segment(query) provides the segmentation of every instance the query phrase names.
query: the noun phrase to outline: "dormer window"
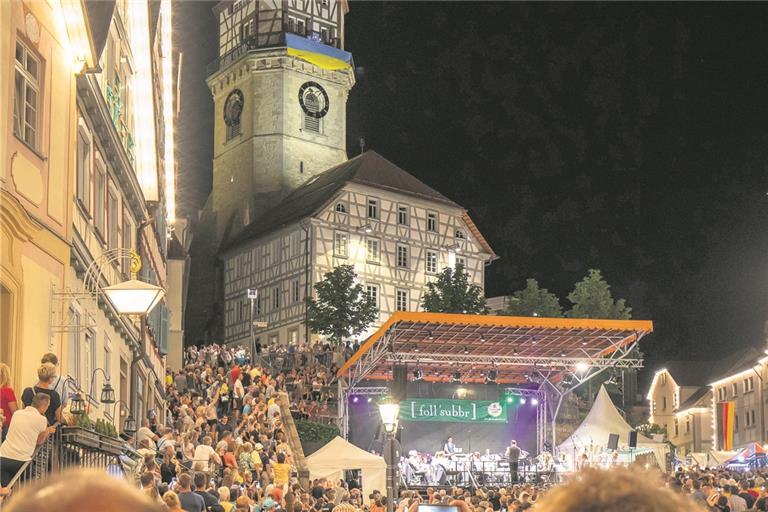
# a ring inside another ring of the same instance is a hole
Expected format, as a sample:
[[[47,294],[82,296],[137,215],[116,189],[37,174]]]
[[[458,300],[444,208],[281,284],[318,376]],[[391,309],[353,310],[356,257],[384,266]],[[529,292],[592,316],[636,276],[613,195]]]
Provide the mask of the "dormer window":
[[[338,213],[341,213],[346,214],[347,212],[346,205],[342,202],[338,202],[335,207],[335,211]]]
[[[466,236],[463,230],[459,229],[456,229],[455,232],[455,238],[458,239],[465,239],[466,237]]]

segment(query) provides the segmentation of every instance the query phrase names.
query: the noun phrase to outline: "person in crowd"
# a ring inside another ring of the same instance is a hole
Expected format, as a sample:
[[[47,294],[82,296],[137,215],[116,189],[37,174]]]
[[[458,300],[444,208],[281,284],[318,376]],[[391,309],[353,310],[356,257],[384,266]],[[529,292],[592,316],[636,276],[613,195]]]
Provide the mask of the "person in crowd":
[[[188,473],[184,472],[179,475],[176,490],[182,509],[187,512],[204,512],[206,509],[205,503],[202,497],[193,491],[192,486],[192,476]]]
[[[181,508],[181,503],[179,498],[177,494],[173,491],[168,491],[163,494],[162,498],[168,512],[184,512],[184,509]]]
[[[7,437],[0,446],[0,486],[7,487],[17,473],[27,462],[31,461],[36,447],[44,442],[56,430],[56,426],[49,426],[45,415],[50,405],[50,395],[43,393],[37,393],[31,400],[29,405],[23,409],[16,412],[11,422]]]
[[[60,393],[54,389],[56,374],[54,363],[46,362],[40,365],[37,372],[38,377],[38,381],[34,386],[24,389],[21,399],[25,407],[31,405],[35,395],[41,393],[49,396],[49,406],[45,415],[49,426],[62,422],[62,403]]]
[[[0,363],[0,412],[2,412],[2,431],[0,434],[0,440],[5,439],[13,415],[18,409],[17,399],[11,384],[11,379],[10,368],[4,363]]]
[[[106,477],[102,471],[81,469],[75,469],[57,475],[55,479],[47,479],[23,488],[10,499],[8,505],[3,507],[3,512],[73,511],[82,512],[163,512],[163,507],[150,499],[138,489],[119,479]]]

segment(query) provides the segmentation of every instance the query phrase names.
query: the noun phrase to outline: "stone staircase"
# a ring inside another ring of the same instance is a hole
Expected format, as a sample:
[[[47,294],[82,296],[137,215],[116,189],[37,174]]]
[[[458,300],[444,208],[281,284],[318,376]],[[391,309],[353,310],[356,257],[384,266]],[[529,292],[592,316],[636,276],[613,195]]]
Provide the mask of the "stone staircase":
[[[293,454],[294,465],[297,469],[300,484],[304,490],[310,490],[309,473],[305,456],[292,414],[290,410],[290,400],[287,393],[281,391],[278,395],[278,404],[280,407],[280,412],[288,443]]]

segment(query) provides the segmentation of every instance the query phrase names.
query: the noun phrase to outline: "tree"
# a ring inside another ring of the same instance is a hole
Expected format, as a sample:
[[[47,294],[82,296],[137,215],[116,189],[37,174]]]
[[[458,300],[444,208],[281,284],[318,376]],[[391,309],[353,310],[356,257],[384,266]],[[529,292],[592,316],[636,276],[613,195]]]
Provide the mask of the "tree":
[[[566,297],[574,305],[565,315],[574,318],[631,319],[631,308],[625,305],[625,299],[614,300],[611,293],[609,284],[603,279],[600,270],[590,269],[585,277],[575,285],[574,290]]]
[[[323,280],[315,284],[316,298],[307,297],[307,323],[312,332],[325,335],[334,344],[341,344],[345,338],[358,335],[366,329],[375,320],[378,310],[373,298],[365,293],[362,284],[356,281],[356,274],[352,265],[340,265],[324,275]]]
[[[536,279],[530,278],[526,280],[526,288],[514,292],[512,296],[508,298],[505,310],[501,314],[515,316],[531,316],[554,317],[562,317],[562,308],[556,295],[543,288],[540,288]]]
[[[457,263],[455,270],[450,267],[445,268],[437,277],[436,281],[427,283],[427,289],[422,300],[422,306],[425,311],[430,312],[479,314],[487,314],[486,301],[480,287],[469,282],[469,274],[464,271],[463,265]]]

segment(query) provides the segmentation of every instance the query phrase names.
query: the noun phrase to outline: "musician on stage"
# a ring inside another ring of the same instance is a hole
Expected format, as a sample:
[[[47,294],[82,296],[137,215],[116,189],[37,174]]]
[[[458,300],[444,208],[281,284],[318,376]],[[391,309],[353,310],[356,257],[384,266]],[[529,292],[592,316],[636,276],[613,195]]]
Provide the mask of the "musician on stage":
[[[518,482],[519,475],[518,474],[519,466],[519,462],[521,451],[517,444],[516,440],[511,440],[510,445],[507,447],[506,454],[509,459],[509,465],[511,477],[511,480],[513,484]]]
[[[454,443],[453,444],[453,439],[452,437],[448,437],[446,442],[445,443],[443,448],[443,452],[450,457],[452,455],[457,452],[456,451],[456,447]]]

